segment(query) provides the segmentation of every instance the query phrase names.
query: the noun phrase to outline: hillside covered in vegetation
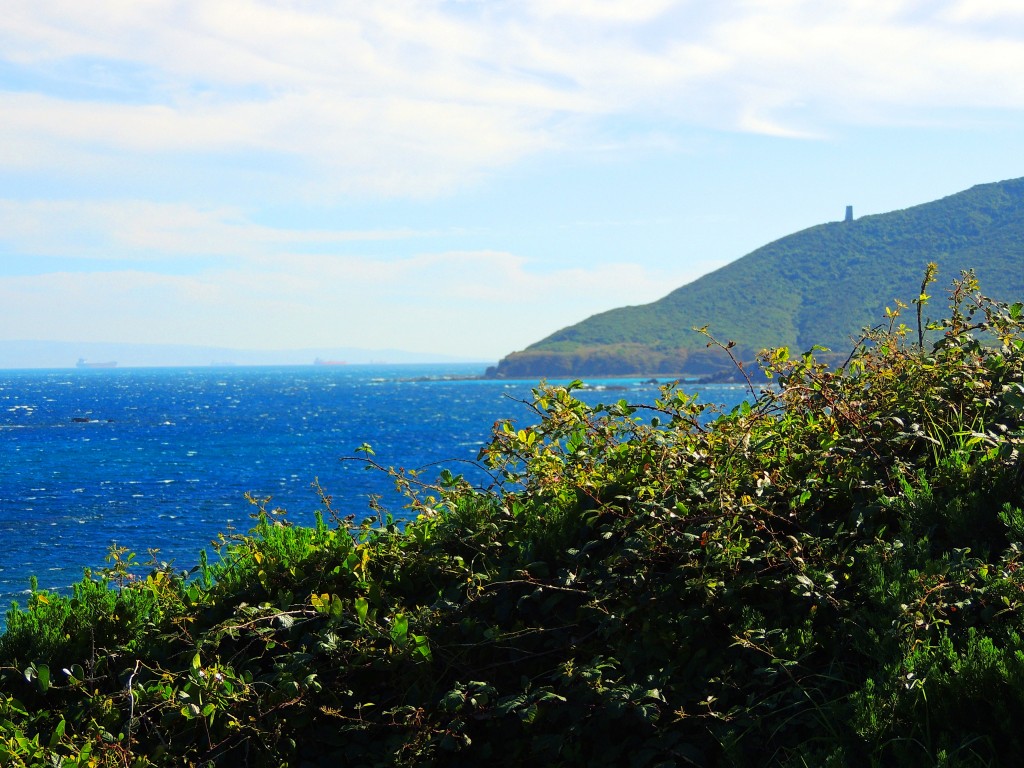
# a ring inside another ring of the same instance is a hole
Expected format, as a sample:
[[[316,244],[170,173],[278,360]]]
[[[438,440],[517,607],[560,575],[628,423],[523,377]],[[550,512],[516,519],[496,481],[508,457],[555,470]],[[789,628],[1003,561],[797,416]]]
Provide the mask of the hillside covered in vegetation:
[[[778,240],[647,305],[621,308],[598,314],[504,358],[486,375],[515,378],[565,377],[622,374],[721,374],[722,357],[707,353],[704,339],[692,329],[710,325],[719,338],[736,341],[739,358],[751,361],[760,349],[783,346],[802,351],[815,344],[846,351],[861,329],[875,322],[895,299],[914,295],[924,263],[936,262],[944,275],[971,268],[997,298],[1011,300],[1024,295],[1024,178],[977,186],[946,198],[904,210],[847,221],[822,224]]]
[[[1024,430],[1024,305],[990,302],[969,274],[953,286],[949,317],[934,325],[934,346],[894,310],[838,370],[779,349],[760,358],[772,385],[727,414],[669,387],[657,403],[588,406],[573,396],[574,386],[537,389],[534,425],[500,424],[481,456],[495,482],[484,490],[444,471],[435,483],[393,471],[409,502],[404,527],[383,509],[355,528],[325,500],[316,528],[292,527],[280,513],[258,503],[254,531],[221,540],[220,557],[188,575],[115,549],[105,570],[86,573],[70,598],[36,590],[0,638],[0,764],[7,766],[424,766],[1011,765],[1024,761]]]

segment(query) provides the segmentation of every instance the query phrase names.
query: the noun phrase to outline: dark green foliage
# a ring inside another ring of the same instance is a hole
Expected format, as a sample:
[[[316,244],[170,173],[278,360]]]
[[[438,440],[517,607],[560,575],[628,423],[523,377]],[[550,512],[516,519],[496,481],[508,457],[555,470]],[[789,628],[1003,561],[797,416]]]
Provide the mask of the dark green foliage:
[[[894,309],[839,369],[779,349],[760,358],[771,386],[725,415],[670,386],[654,405],[586,405],[572,396],[575,385],[537,389],[533,426],[499,425],[481,457],[496,478],[493,489],[476,489],[445,471],[433,486],[413,475],[391,472],[408,499],[411,522],[399,527],[385,509],[352,530],[324,498],[324,516],[314,528],[295,527],[258,499],[253,532],[220,541],[220,559],[188,575],[114,551],[104,572],[86,575],[71,598],[36,592],[24,611],[13,610],[0,643],[0,764],[15,766],[357,766],[998,765],[1024,760],[1024,464],[1024,307],[989,302],[967,274],[952,289],[950,318],[930,328],[937,342],[925,350]]]
[[[916,296],[921,264],[934,261],[946,275],[972,267],[984,284],[997,287],[996,298],[1012,300],[1024,294],[1024,178],[979,186],[946,198],[904,210],[816,226],[773,242],[647,305],[620,308],[598,314],[506,357],[489,375],[526,378],[623,374],[696,374],[718,378],[723,374],[721,357],[706,351],[704,339],[692,329],[711,325],[720,338],[736,340],[739,360],[752,361],[760,349],[784,346],[802,351],[816,344],[835,350],[846,350],[862,328],[876,322],[893,299]]]

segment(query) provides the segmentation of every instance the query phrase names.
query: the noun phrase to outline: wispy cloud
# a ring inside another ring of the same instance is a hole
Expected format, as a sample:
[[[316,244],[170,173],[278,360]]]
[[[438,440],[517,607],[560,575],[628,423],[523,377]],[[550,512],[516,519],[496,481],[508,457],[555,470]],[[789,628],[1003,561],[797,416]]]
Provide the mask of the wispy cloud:
[[[1008,2],[936,4],[874,0],[828,5],[805,0],[705,4],[671,0],[558,2],[516,4],[389,2],[301,6],[252,1],[45,3],[11,0],[0,23],[0,51],[29,84],[1,93],[3,164],[7,168],[55,165],[100,173],[112,155],[166,155],[167,164],[179,163],[181,154],[263,152],[299,160],[304,174],[286,180],[289,189],[305,185],[319,194],[419,195],[451,190],[501,166],[552,148],[584,146],[600,135],[602,118],[668,117],[679,123],[775,135],[816,136],[844,125],[913,119],[929,107],[976,106],[1024,107],[1022,23],[1020,9]],[[106,89],[75,99],[57,85],[74,62],[89,62]]]
[[[450,252],[421,254],[401,259],[375,260],[362,257],[286,255],[263,259],[259,269],[228,266],[191,275],[159,274],[133,269],[81,273],[59,272],[0,279],[0,299],[7,317],[5,335],[10,338],[68,338],[67,317],[75,318],[75,337],[131,342],[205,344],[269,349],[351,345],[372,337],[374,346],[450,352],[487,359],[526,345],[558,328],[623,301],[638,303],[660,297],[667,280],[682,281],[684,273],[659,274],[631,264],[604,265],[591,270],[571,269],[542,270],[527,260],[504,252]]]
[[[0,200],[0,245],[10,251],[39,256],[57,256],[67,259],[100,259],[143,263],[175,255],[185,256],[202,255],[237,261],[259,256],[277,256],[281,250],[309,245],[320,246],[433,237],[436,232],[405,229],[385,230],[353,230],[291,229],[261,225],[247,219],[240,209],[228,207],[202,208],[186,203],[155,203],[146,201]]]

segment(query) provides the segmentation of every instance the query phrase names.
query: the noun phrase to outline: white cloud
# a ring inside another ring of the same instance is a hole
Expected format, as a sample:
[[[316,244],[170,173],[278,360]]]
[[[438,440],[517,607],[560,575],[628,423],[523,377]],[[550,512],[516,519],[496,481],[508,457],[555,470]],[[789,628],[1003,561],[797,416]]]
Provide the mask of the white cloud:
[[[938,18],[957,24],[965,23],[970,24],[997,22],[1003,24],[1024,23],[1024,7],[1016,0],[956,0],[945,5],[938,11]]]
[[[528,4],[531,12],[539,18],[558,17],[563,18],[567,17],[585,21],[603,23],[639,23],[648,22],[658,17],[674,5],[673,0],[532,0]]]
[[[354,230],[284,229],[257,224],[247,219],[241,210],[231,207],[203,208],[183,203],[154,203],[146,201],[64,201],[44,200],[25,201],[0,199],[0,244],[25,255],[146,262],[173,256],[203,255],[238,261],[277,252],[282,246],[321,245],[431,237],[434,232],[403,229],[387,230]]]
[[[663,296],[666,287],[697,275],[657,274],[635,264],[610,264],[588,269],[540,270],[530,261],[510,253],[485,251],[433,253],[379,261],[353,256],[277,255],[251,259],[241,268],[224,267],[197,275],[159,275],[135,270],[0,277],[0,298],[8,318],[4,331],[5,338],[93,339],[145,343],[178,343],[266,349],[329,346],[391,347],[494,359],[593,313],[621,304],[647,302]]]
[[[457,188],[496,168],[545,150],[598,143],[604,116],[622,121],[659,119],[770,135],[815,136],[849,125],[922,119],[923,112],[954,107],[1024,109],[1024,48],[1020,9],[1010,2],[961,2],[931,6],[908,0],[873,0],[827,5],[810,0],[705,4],[664,0],[549,0],[520,4],[456,4],[408,0],[320,5],[279,4],[265,0],[39,2],[10,0],[0,21],[0,51],[39,86],[1,94],[0,161],[5,168],[64,167],[80,173],[109,173],[112,155],[159,156],[167,166],[180,165],[182,153],[202,162],[206,153],[259,152],[303,161],[277,184],[288,194],[428,195]],[[79,87],[80,95],[70,98],[66,87]]]

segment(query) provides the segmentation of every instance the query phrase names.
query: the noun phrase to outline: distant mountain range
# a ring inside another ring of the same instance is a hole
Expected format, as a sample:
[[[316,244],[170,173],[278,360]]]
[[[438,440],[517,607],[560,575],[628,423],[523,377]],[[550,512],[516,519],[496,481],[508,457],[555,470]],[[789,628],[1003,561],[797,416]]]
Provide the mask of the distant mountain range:
[[[720,351],[706,349],[707,339],[691,329],[707,325],[719,341],[734,341],[739,359],[751,360],[761,348],[783,346],[800,353],[817,344],[846,353],[861,329],[882,321],[885,306],[893,306],[896,297],[907,303],[917,295],[927,262],[939,264],[938,283],[934,286],[931,313],[936,316],[946,307],[943,289],[963,270],[974,269],[984,292],[1000,300],[1024,299],[1024,178],[976,186],[943,199],[898,211],[819,225],[777,240],[647,305],[624,307],[595,315],[502,359],[487,375],[508,378],[634,374],[714,374],[732,366]]]
[[[352,364],[389,363],[475,362],[471,359],[434,354],[423,354],[394,349],[320,348],[289,350],[254,350],[182,345],[36,341],[0,341],[0,368],[72,368],[80,358],[89,363],[116,362],[119,367],[240,365],[311,365],[318,361],[330,364],[343,362]]]

